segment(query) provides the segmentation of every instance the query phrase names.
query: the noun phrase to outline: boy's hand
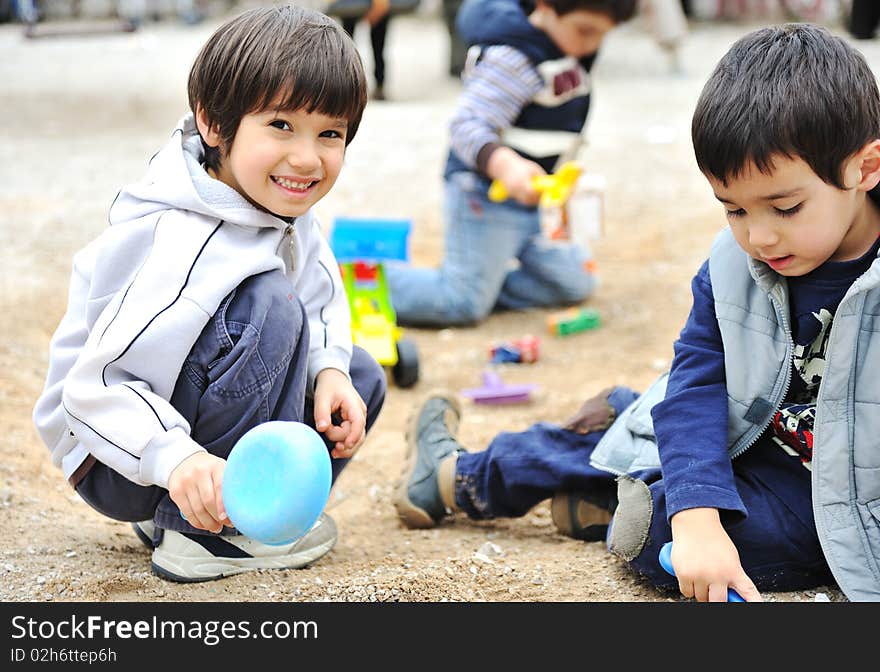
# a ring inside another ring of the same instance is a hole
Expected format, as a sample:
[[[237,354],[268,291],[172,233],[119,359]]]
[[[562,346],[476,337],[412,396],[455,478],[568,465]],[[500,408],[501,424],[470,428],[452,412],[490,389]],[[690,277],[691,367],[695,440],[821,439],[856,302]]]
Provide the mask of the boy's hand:
[[[721,524],[717,509],[707,508],[697,508],[680,511],[671,518],[673,542],[671,559],[682,595],[703,602],[726,602],[728,588],[734,588],[745,601],[762,601],[760,594],[741,566],[737,550]]]
[[[536,163],[523,158],[513,150],[507,147],[499,147],[490,155],[486,168],[489,177],[500,180],[504,185],[510,197],[527,206],[535,205],[539,202],[540,194],[535,188],[533,182],[534,177],[547,174],[542,167]]]
[[[172,472],[169,479],[169,493],[171,498],[180,509],[187,522],[197,528],[219,533],[224,525],[233,527],[227,515],[222,500],[222,479],[226,464],[225,460],[206,452],[198,452],[183,460]]]
[[[366,418],[366,406],[346,375],[337,369],[328,368],[321,371],[316,378],[314,402],[314,417],[316,428],[330,440],[336,442],[331,454],[332,458],[351,458],[364,438]],[[340,425],[332,425],[331,416],[337,412],[342,420]]]

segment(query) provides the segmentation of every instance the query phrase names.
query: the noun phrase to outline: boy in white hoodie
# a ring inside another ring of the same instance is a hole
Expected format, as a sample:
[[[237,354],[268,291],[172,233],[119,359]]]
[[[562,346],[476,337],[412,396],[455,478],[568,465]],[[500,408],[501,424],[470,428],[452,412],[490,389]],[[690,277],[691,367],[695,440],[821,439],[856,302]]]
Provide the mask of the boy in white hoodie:
[[[183,117],[166,145],[151,160],[144,179],[121,190],[110,210],[110,227],[75,256],[67,311],[51,342],[47,383],[34,411],[34,423],[65,476],[87,504],[113,519],[134,522],[139,537],[153,548],[152,567],[159,576],[180,581],[208,580],[252,569],[302,567],[327,553],[336,541],[335,524],[324,513],[309,533],[289,545],[265,546],[235,531],[224,510],[220,488],[227,455],[247,429],[272,419],[310,423],[326,438],[335,480],[382,409],[385,373],[365,351],[352,346],[348,306],[337,264],[311,208],[331,189],[341,169],[346,147],[355,136],[367,98],[364,72],[354,44],[334,22],[322,14],[290,5],[250,9],[220,27],[207,41],[191,69],[188,86],[191,113]]]

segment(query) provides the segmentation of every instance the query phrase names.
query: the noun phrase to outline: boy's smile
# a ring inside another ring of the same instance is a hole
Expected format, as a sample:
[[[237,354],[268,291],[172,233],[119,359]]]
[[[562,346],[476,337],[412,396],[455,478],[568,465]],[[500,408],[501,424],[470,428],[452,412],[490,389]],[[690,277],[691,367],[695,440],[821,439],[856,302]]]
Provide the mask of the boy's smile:
[[[876,180],[864,180],[858,153],[844,164],[844,177],[853,188],[843,190],[825,182],[802,159],[773,155],[770,174],[763,173],[750,162],[738,176],[729,178],[726,185],[711,176],[706,175],[718,199],[724,204],[730,227],[738,244],[752,257],[765,263],[783,276],[801,276],[829,261],[843,261],[857,259],[868,250],[880,234],[880,213],[865,193]]]
[[[347,120],[333,118],[317,112],[295,111],[278,111],[271,105],[264,110],[247,114],[241,120],[231,147],[225,156],[221,149],[221,164],[214,176],[236,190],[257,207],[283,217],[296,217],[303,214],[329,192],[338,177],[344,158]],[[215,129],[207,129],[200,118],[199,125],[203,137],[210,146],[220,144],[220,138]]]

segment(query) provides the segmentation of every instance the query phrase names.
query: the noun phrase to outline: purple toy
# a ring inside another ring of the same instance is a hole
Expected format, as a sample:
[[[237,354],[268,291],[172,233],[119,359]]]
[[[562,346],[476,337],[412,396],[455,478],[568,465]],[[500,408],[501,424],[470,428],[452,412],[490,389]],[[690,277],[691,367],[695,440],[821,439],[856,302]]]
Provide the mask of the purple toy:
[[[461,394],[466,397],[472,398],[475,403],[488,404],[501,404],[520,403],[529,401],[530,393],[539,386],[535,384],[520,384],[508,385],[503,383],[499,375],[493,371],[488,370],[483,373],[483,387],[466,389],[462,390]]]

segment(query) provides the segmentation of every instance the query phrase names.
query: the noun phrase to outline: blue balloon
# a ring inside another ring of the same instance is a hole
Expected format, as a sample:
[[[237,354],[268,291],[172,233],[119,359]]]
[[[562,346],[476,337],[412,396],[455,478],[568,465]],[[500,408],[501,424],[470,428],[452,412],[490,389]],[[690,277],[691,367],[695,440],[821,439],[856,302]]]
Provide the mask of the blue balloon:
[[[223,478],[223,500],[228,516],[237,529],[246,536],[268,545],[283,545],[296,540],[311,529],[326,505],[331,485],[331,467],[327,446],[316,431],[303,423],[286,421],[271,421],[259,425],[246,432],[235,445],[228,458]]]

